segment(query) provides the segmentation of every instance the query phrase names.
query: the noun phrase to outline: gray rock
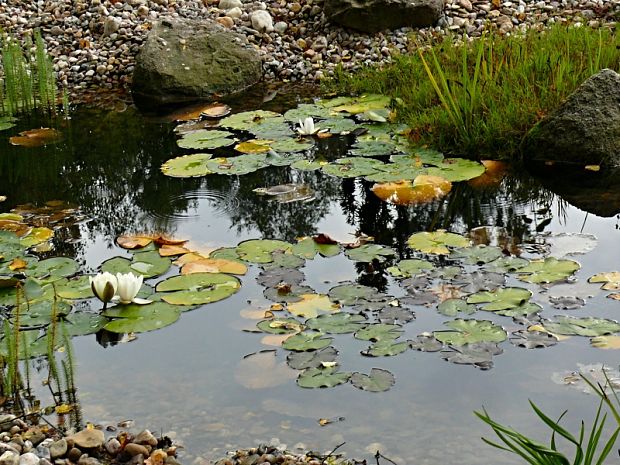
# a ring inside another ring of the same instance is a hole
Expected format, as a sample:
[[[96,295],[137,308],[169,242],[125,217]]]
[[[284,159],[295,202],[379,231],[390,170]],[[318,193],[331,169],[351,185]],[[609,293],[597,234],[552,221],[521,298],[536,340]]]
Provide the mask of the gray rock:
[[[134,438],[133,442],[143,445],[149,445],[153,447],[157,446],[158,440],[148,429],[141,432]]]
[[[229,9],[226,13],[226,15],[232,18],[239,18],[241,17],[243,13],[240,7],[235,7],[231,9]]]
[[[219,9],[224,10],[229,10],[233,8],[241,8],[243,4],[241,0],[220,0],[219,4],[218,5]]]
[[[64,438],[61,439],[51,444],[49,448],[50,452],[51,459],[53,460],[60,457],[64,456],[67,452],[68,447],[67,442]]]
[[[101,462],[95,458],[89,456],[85,454],[83,454],[80,458],[77,463],[79,465],[101,465]]]
[[[18,465],[19,461],[19,454],[7,450],[1,455],[0,456],[0,465]]]
[[[224,95],[235,93],[246,89],[260,80],[262,76],[261,58],[257,50],[248,45],[244,37],[227,30],[215,22],[207,20],[196,20],[170,19],[155,23],[136,59],[132,83],[133,95],[143,104],[160,104],[189,101],[202,98],[209,98],[215,94]]]
[[[7,451],[12,452],[19,455],[21,452],[15,444],[0,442],[0,453],[3,453]]]
[[[110,36],[118,31],[120,27],[120,22],[115,18],[111,16],[108,16],[105,21],[104,23],[104,27],[103,36],[106,37]]]
[[[30,452],[23,454],[19,457],[19,465],[39,465],[39,461],[40,461],[39,457],[35,454]]]
[[[524,147],[524,159],[542,162],[553,161],[558,163],[580,165],[603,165],[609,167],[620,167],[620,75],[611,69],[605,69],[587,79],[560,107],[537,124],[528,134]]]
[[[439,18],[444,6],[444,0],[325,0],[324,11],[328,20],[337,24],[364,32],[373,33],[387,29],[393,29],[403,27],[427,27],[435,24]]]
[[[103,445],[105,438],[104,434],[101,430],[93,429],[84,429],[73,435],[66,438],[73,441],[76,447],[90,449],[99,447]]]
[[[260,32],[270,32],[274,30],[273,21],[272,17],[267,11],[263,10],[258,10],[251,13],[250,19],[254,29]]]
[[[110,438],[105,444],[105,448],[108,453],[113,456],[117,455],[120,451],[121,449],[121,445],[119,441],[115,438]]]

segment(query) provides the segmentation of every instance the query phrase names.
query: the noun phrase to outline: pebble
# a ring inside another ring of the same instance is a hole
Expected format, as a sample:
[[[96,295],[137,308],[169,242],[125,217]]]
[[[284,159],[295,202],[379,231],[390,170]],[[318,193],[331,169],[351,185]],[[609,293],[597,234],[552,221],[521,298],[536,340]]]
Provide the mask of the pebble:
[[[374,63],[379,64],[390,62],[393,54],[407,51],[414,40],[428,40],[450,33],[458,41],[469,41],[491,28],[507,35],[555,23],[582,23],[594,28],[613,24],[620,15],[620,2],[616,0],[603,1],[597,0],[445,0],[445,8],[437,26],[415,30],[406,28],[369,35],[330,25],[324,14],[321,0],[208,0],[72,0],[0,1],[0,28],[20,37],[40,28],[60,82],[72,89],[105,88],[114,89],[128,86],[138,53],[152,22],[167,17],[202,18],[216,20],[223,26],[246,37],[262,54],[266,80],[311,81],[333,74],[335,67],[340,66],[349,71]],[[12,419],[0,415],[0,430],[10,431]],[[318,53],[304,54],[308,48]]]

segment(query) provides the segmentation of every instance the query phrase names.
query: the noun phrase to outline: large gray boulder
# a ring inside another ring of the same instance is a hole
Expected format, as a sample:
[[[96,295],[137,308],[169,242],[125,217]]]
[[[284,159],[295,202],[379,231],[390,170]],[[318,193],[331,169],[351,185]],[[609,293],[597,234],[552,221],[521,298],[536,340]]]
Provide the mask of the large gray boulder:
[[[558,109],[542,120],[530,131],[525,142],[525,159],[544,162],[552,161],[559,163],[582,165],[602,165],[612,167],[620,167],[620,75],[611,69],[604,69],[586,80]]]
[[[248,44],[245,38],[224,28],[215,22],[208,20],[166,19],[154,24],[137,58],[132,81],[132,91],[139,104],[169,104],[209,98],[216,95],[229,95],[246,89],[262,78],[262,62],[257,50]]]
[[[373,33],[387,29],[393,29],[403,27],[427,27],[435,24],[439,18],[444,6],[444,0],[324,0],[324,12],[329,21],[350,28],[369,33]]]

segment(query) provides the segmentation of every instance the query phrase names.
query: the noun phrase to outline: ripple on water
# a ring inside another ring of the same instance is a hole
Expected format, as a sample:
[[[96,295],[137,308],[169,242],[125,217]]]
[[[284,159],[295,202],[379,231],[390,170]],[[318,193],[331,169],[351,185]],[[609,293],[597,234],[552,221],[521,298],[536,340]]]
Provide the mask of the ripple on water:
[[[218,217],[227,216],[238,208],[239,204],[238,198],[226,194],[218,191],[202,188],[186,192],[182,194],[168,197],[167,205],[161,205],[157,211],[151,211],[147,214],[150,218],[158,220],[173,220],[177,221],[194,220],[203,217]]]

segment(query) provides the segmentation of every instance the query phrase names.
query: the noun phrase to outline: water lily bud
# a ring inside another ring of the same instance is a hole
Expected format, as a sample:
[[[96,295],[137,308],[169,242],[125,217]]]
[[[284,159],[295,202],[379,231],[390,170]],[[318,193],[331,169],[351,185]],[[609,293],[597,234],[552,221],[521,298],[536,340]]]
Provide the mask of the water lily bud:
[[[120,274],[122,273],[117,273],[116,277],[118,282],[118,294],[120,298],[120,303],[124,304],[128,304],[132,302],[138,293],[142,285],[143,281],[143,276],[137,276],[132,273]]]
[[[91,288],[95,296],[104,303],[109,302],[115,295],[117,287],[117,278],[109,272],[102,273],[98,273],[95,277],[89,277]]]

